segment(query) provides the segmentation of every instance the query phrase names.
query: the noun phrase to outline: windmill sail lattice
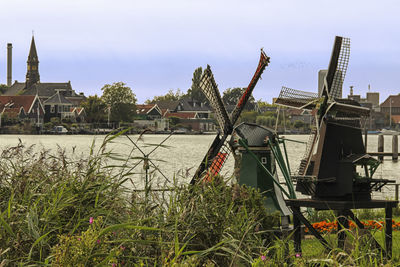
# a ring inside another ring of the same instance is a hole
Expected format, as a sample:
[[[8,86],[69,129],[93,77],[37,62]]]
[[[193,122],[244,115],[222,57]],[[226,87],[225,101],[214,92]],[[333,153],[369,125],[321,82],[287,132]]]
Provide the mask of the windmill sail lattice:
[[[200,83],[200,87],[202,91],[211,104],[217,119],[219,125],[223,133],[231,131],[232,126],[231,122],[227,113],[219,92],[218,88],[213,75],[211,69],[208,64],[204,73],[201,78]]]
[[[201,178],[208,179],[218,174],[226,161],[232,149],[229,144],[228,137],[232,132],[233,128],[249,98],[262,73],[269,62],[269,56],[268,58],[262,49],[261,52],[259,63],[255,73],[247,88],[239,100],[229,119],[229,117],[223,104],[220,94],[209,66],[207,68],[203,74],[201,79],[200,86],[201,89],[209,101],[216,115],[218,123],[222,131],[217,134],[191,181],[192,185]]]
[[[334,98],[341,98],[342,96],[343,81],[344,81],[346,75],[350,54],[350,40],[349,38],[337,37],[338,38],[338,42],[340,42],[340,51],[337,59],[337,63],[333,78],[333,79],[330,90],[330,96]]]
[[[275,101],[275,103],[284,106],[299,108],[304,109],[313,109],[315,106],[318,99],[318,94],[316,93],[307,92],[293,89],[286,87],[283,86],[280,93],[278,98]]]

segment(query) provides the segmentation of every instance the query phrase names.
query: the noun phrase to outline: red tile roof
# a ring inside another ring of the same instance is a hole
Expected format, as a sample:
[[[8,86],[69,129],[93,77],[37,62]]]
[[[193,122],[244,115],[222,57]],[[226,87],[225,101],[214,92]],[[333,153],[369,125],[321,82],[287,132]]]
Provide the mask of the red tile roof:
[[[36,97],[37,96],[25,95],[21,95],[19,96],[0,96],[0,110],[2,110],[6,107],[7,108],[18,108],[23,107],[26,113],[29,111]]]
[[[157,105],[155,104],[137,104],[136,106],[137,114],[141,115],[145,115],[146,114]]]
[[[396,107],[400,107],[400,95],[391,95],[379,106],[384,107],[390,108],[391,105],[392,108]],[[390,100],[391,100],[391,104],[390,104]]]
[[[6,108],[1,110],[5,115],[6,113],[9,118],[14,118],[19,117],[17,116],[21,113],[20,112],[24,113],[24,109],[20,107],[21,108]]]

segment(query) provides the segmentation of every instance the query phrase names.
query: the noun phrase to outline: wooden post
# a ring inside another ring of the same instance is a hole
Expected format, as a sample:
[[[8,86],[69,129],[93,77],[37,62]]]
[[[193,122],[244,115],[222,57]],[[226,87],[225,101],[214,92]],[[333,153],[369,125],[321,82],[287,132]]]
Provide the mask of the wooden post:
[[[366,126],[364,129],[364,134],[365,142],[364,140],[365,151],[369,151],[367,150],[368,138],[368,130]]]
[[[392,255],[392,207],[390,206],[385,208],[385,243],[386,253],[387,259],[391,259]]]
[[[399,186],[400,184],[395,184],[395,200],[398,201],[399,199]]]
[[[392,142],[392,161],[397,161],[398,159],[398,135],[393,135]]]
[[[384,152],[384,135],[380,134],[378,137],[378,152]],[[383,161],[383,154],[382,156],[378,156],[378,160]]]
[[[337,212],[338,220],[337,218],[338,224],[337,222],[338,232],[338,248],[343,249],[341,250],[345,249],[345,241],[347,233],[344,231],[348,231],[346,230],[349,229],[349,223],[348,219],[346,215],[346,211],[341,210]]]
[[[301,244],[301,224],[300,220],[297,216],[297,214],[301,214],[300,211],[300,207],[296,207],[298,206],[294,207],[291,207],[293,212],[293,218],[294,232],[293,236],[294,242],[294,250],[296,254],[296,258],[298,254],[299,258],[300,257],[302,253]]]

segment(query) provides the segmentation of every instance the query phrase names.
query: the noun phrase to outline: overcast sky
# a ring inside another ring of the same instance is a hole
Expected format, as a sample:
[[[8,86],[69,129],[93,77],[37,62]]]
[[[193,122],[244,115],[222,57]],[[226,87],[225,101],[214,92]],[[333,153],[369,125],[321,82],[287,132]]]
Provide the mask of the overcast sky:
[[[221,92],[230,87],[243,87],[247,86],[256,68],[259,57],[259,50],[262,46],[272,60],[254,91],[255,98],[270,102],[272,98],[277,96],[282,86],[308,91],[317,91],[317,76],[318,70],[327,68],[335,35],[351,37],[351,50],[350,61],[344,85],[344,95],[348,94],[350,85],[354,86],[355,93],[365,95],[369,83],[372,91],[381,92],[381,103],[387,95],[400,93],[400,1],[396,0],[338,0],[334,1],[320,0],[228,0],[112,0],[35,0],[16,0],[10,1],[0,0],[0,83],[6,83],[6,43],[13,43],[13,80],[24,81],[26,72],[26,63],[33,29],[40,65],[41,82],[64,82],[70,80],[74,89],[87,95],[100,94],[103,84],[122,81],[132,88],[140,103],[153,96],[164,94],[170,89],[180,89],[185,92],[191,85],[193,69],[210,64]]]

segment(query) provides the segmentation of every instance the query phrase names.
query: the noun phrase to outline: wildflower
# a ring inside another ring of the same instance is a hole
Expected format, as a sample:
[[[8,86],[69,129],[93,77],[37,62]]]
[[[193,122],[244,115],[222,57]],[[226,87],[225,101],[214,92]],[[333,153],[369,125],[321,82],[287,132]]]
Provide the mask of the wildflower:
[[[100,244],[101,241],[99,239],[96,241],[98,245],[99,244]]]
[[[76,239],[79,241],[81,241],[81,238],[79,237]]]
[[[262,255],[261,256],[261,260],[264,261],[266,260],[266,256]]]
[[[116,267],[117,266],[116,263],[112,263],[112,267]]]
[[[92,217],[90,217],[89,222],[89,224],[92,224],[94,222],[94,218]]]
[[[300,258],[301,257],[301,253],[296,253],[295,256],[296,258]]]
[[[121,250],[125,250],[125,247],[121,245],[120,248]]]

